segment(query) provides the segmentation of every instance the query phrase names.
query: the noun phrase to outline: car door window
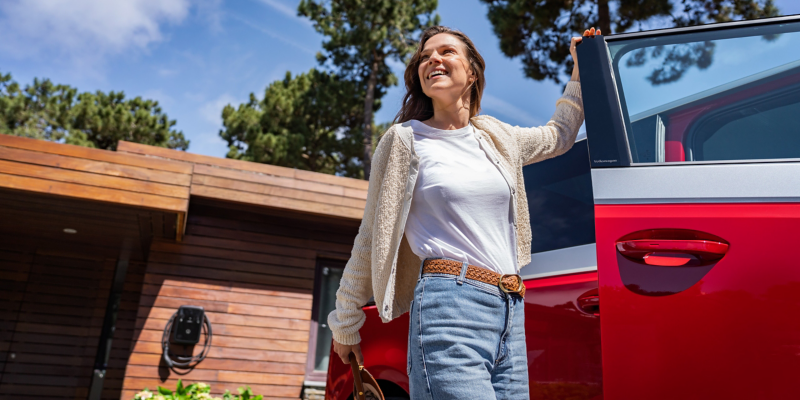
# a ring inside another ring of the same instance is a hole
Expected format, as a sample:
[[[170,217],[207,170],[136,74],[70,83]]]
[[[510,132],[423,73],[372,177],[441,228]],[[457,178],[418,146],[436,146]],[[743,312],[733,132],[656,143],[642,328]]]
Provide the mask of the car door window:
[[[520,273],[525,277],[540,277],[597,268],[594,253],[594,210],[588,148],[587,142],[584,137],[577,141],[568,152],[558,157],[523,167],[523,173],[530,216],[532,239],[531,244],[532,262]]]
[[[775,159],[800,158],[800,63],[800,54],[795,45],[800,37],[800,22],[671,35],[614,40],[609,39],[608,46],[633,163]]]

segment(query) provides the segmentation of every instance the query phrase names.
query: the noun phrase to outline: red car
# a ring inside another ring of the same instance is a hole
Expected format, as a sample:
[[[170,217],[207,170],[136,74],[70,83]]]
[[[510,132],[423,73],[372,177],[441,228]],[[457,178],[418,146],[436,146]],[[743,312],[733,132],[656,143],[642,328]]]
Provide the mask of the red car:
[[[793,16],[584,39],[578,50],[582,65],[594,65],[581,71],[588,140],[579,140],[565,156],[524,167],[533,235],[533,261],[520,272],[526,283],[526,325],[531,399],[800,399],[800,258],[794,247],[800,247],[800,50],[800,17]],[[408,325],[407,316],[383,325],[373,307],[368,307],[361,345],[369,368],[389,398],[408,399],[408,379],[405,373]],[[329,363],[326,399],[352,399],[352,379],[348,366],[336,361]]]

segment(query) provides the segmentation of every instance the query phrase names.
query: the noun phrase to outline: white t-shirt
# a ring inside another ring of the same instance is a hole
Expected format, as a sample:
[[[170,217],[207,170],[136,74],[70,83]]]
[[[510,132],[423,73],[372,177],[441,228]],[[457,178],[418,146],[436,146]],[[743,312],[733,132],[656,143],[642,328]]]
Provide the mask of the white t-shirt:
[[[422,259],[430,257],[445,257],[462,261],[503,274],[512,274],[516,272],[516,242],[511,205],[511,191],[497,166],[492,162],[481,147],[471,124],[459,130],[441,130],[433,128],[419,121],[411,120],[414,136],[414,148],[420,160],[419,172],[404,233],[414,253]]]

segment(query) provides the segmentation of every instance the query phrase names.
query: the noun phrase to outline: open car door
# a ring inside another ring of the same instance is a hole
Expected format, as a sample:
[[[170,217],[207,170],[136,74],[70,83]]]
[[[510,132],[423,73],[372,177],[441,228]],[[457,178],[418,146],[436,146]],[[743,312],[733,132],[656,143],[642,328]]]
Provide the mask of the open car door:
[[[604,398],[610,399],[777,399],[800,398],[800,220],[800,49],[800,17],[795,16],[590,38],[578,46],[595,208],[599,296],[603,306],[601,324]]]

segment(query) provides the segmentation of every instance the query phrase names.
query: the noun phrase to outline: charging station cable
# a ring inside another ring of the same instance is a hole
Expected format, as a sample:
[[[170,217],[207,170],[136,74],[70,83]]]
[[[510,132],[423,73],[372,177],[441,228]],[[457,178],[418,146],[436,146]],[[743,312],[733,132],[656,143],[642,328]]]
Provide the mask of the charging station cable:
[[[170,369],[191,369],[204,359],[207,355],[210,349],[213,335],[211,325],[208,317],[204,314],[204,318],[203,329],[205,333],[205,340],[203,344],[203,349],[199,354],[190,356],[180,356],[176,355],[170,356],[170,337],[171,330],[178,312],[176,312],[169,320],[164,329],[162,340],[162,345],[163,357],[165,361]]]

